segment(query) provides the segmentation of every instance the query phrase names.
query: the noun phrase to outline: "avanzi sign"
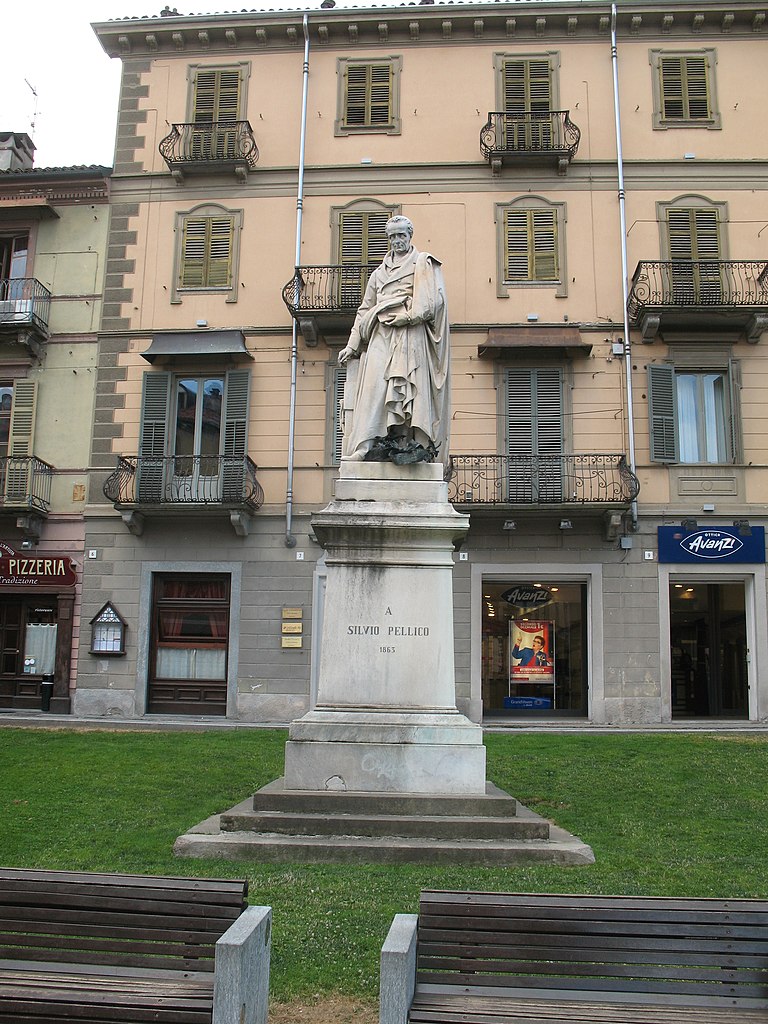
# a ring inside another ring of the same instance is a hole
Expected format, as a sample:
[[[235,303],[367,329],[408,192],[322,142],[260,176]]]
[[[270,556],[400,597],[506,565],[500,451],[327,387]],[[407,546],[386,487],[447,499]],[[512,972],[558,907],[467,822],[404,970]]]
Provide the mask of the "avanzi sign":
[[[736,527],[716,526],[687,529],[681,526],[660,526],[658,530],[659,563],[765,563],[765,541],[764,528],[753,526],[747,530]]]

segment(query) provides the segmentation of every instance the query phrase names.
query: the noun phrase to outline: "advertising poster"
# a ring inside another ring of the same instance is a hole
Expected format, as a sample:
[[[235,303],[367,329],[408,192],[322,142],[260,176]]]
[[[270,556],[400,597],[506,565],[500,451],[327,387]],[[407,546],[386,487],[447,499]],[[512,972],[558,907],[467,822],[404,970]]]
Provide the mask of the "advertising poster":
[[[510,623],[510,689],[517,683],[524,682],[555,685],[554,645],[554,622],[550,620],[532,620],[512,619]]]

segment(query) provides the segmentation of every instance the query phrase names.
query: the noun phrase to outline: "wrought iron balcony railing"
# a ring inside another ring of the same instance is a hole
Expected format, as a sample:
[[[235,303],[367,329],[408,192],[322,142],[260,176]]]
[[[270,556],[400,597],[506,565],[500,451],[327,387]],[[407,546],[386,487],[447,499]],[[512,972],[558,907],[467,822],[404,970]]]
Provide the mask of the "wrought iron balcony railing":
[[[765,261],[675,260],[671,261],[646,261],[638,263],[633,277],[627,305],[631,326],[641,329],[644,340],[651,341],[660,327],[697,328],[745,328],[749,341],[756,341],[768,325],[768,265]],[[729,323],[722,322],[725,315]]]
[[[368,280],[379,263],[302,266],[296,268],[294,276],[283,288],[282,297],[291,314],[296,318],[306,315],[321,313],[343,313],[354,316],[362,300]]]
[[[480,132],[480,146],[483,156],[497,171],[503,163],[524,160],[556,159],[560,173],[564,173],[577,152],[580,139],[580,130],[570,119],[568,110],[541,112],[489,112],[487,122]]]
[[[51,292],[37,280],[33,278],[13,278],[9,279],[0,279],[0,325],[30,326],[43,335],[47,335],[50,314]]]
[[[623,454],[582,454],[563,456],[451,455],[449,481],[449,500],[456,505],[488,506],[517,505],[534,507],[544,505],[591,505],[630,504],[639,494],[639,481],[629,468]]]
[[[15,511],[21,509],[46,514],[50,510],[51,488],[54,469],[51,465],[33,456],[25,457],[0,456],[0,508]]]
[[[216,121],[173,124],[171,131],[160,143],[159,150],[171,172],[224,170],[231,168],[243,175],[255,168],[259,154],[250,123],[246,121]]]
[[[187,456],[153,458],[141,457],[119,457],[117,469],[105,480],[104,495],[118,507],[173,506],[213,506],[243,508],[256,512],[264,503],[264,493],[256,477],[256,465],[246,456]]]

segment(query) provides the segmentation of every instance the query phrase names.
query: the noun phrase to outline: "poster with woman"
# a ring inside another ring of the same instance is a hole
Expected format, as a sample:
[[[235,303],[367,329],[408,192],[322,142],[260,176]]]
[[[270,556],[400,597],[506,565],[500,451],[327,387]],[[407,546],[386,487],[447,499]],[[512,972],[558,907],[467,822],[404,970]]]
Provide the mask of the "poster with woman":
[[[555,685],[554,641],[554,622],[550,620],[534,620],[512,619],[510,623],[510,690],[515,683],[530,682]]]

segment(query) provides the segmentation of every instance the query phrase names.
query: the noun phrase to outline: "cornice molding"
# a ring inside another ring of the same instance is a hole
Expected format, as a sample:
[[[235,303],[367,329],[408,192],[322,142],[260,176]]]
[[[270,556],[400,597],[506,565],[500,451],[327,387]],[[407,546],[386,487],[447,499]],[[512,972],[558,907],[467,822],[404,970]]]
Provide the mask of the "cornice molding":
[[[349,50],[379,46],[411,46],[474,42],[507,43],[562,39],[572,41],[610,38],[611,4],[589,0],[566,4],[535,0],[485,4],[440,3],[436,5],[345,9],[318,9],[307,11],[311,46],[321,49],[338,48]],[[303,50],[303,12],[243,11],[236,13],[126,19],[97,23],[92,26],[108,56],[126,59],[145,56]],[[766,8],[744,0],[726,5],[719,0],[703,0],[697,4],[672,0],[664,4],[641,1],[622,4],[617,15],[617,36],[630,39],[644,38],[680,41],[692,39],[763,35],[766,31]]]

